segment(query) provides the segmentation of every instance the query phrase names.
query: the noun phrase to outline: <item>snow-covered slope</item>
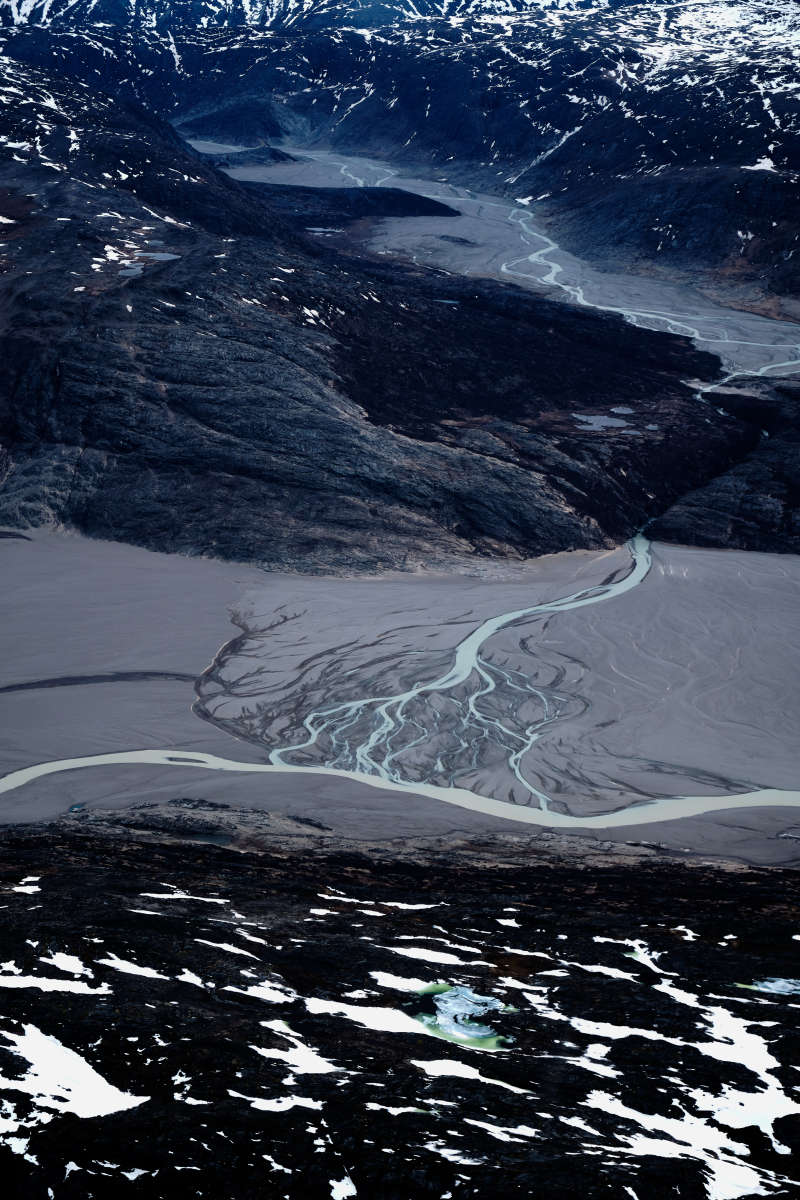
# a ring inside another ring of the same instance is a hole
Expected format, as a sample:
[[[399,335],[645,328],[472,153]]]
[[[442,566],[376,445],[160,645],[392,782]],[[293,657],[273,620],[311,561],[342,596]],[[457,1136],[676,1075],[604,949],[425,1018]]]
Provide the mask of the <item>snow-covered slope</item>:
[[[130,8],[105,1],[36,5],[0,0],[7,22],[23,22],[8,31],[10,54],[138,102],[199,136],[251,144],[285,137],[295,145],[325,145],[434,168],[471,186],[547,204],[564,240],[600,262],[651,262],[686,271],[712,265],[732,287],[756,279],[762,291],[797,292],[797,212],[800,207],[800,113],[797,102],[800,55],[800,8],[791,0],[690,0],[686,3],[522,4],[509,0],[431,5],[404,0],[385,4],[316,3],[184,4],[177,0]]]
[[[599,0],[595,4],[582,0],[143,0],[29,0],[4,0],[0,7],[14,24],[102,21],[146,27],[162,24],[185,23],[201,27],[243,25],[257,26],[296,25],[311,22],[324,25],[348,23],[352,20],[363,26],[372,27],[400,22],[444,18],[492,19],[511,15],[546,12],[565,13],[590,9],[608,9],[621,7],[629,0]]]

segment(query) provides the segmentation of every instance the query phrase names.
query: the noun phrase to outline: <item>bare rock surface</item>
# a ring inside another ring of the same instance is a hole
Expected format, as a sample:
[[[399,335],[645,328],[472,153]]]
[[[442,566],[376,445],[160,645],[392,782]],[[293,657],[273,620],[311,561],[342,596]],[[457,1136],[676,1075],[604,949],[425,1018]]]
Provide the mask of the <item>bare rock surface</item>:
[[[494,1192],[525,1198],[543,1187],[553,1197],[612,1196],[646,1186],[688,1196],[790,1194],[795,1190],[799,1106],[794,1077],[797,874],[611,859],[603,867],[542,853],[524,865],[477,846],[396,859],[341,852],[289,854],[273,844],[254,854],[117,830],[113,835],[56,828],[5,833],[0,841],[3,1126],[0,1153],[9,1194],[45,1198],[49,1189],[67,1198],[247,1196],[328,1200],[331,1195],[434,1196]]]

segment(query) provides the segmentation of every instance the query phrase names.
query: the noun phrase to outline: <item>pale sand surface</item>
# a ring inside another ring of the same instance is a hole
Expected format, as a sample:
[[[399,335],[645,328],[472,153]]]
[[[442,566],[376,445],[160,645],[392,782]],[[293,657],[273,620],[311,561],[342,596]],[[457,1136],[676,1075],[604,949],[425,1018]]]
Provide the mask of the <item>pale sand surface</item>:
[[[559,689],[573,699],[570,714],[553,737],[541,740],[529,765],[546,792],[580,802],[580,812],[598,811],[635,793],[673,795],[747,791],[762,787],[796,790],[799,775],[800,715],[798,598],[800,594],[800,558],[696,549],[656,544],[653,549],[653,569],[640,587],[605,604],[557,615],[526,644],[543,680],[565,674]],[[515,656],[514,630],[499,633],[495,653]]]
[[[68,533],[34,530],[27,535],[33,540],[0,539],[0,558],[5,586],[0,593],[0,687],[67,676],[142,671],[179,672],[199,676],[223,643],[236,633],[229,619],[249,588],[279,604],[299,581],[287,576],[269,576],[251,566],[165,555]],[[191,796],[239,806],[316,817],[346,837],[443,835],[452,830],[475,832],[508,827],[506,822],[442,806],[424,797],[396,795],[342,780],[215,774],[188,769],[125,766],[70,772],[38,780],[1,798],[0,823],[53,819],[74,804],[119,808],[146,801]],[[0,692],[0,775],[41,762],[132,749],[172,747],[263,763],[265,752],[198,718],[190,711],[195,692],[191,682],[149,679]]]
[[[0,686],[120,671],[171,671],[198,677],[235,630],[229,609],[242,613],[249,629],[265,629],[279,613],[293,618],[270,633],[254,633],[239,653],[222,654],[222,677],[235,691],[245,672],[257,671],[250,710],[269,688],[270,703],[287,698],[290,725],[323,698],[335,704],[347,686],[357,695],[377,672],[382,682],[438,677],[457,642],[487,616],[561,596],[628,570],[628,552],[560,554],[517,566],[481,564],[483,577],[420,575],[347,580],[267,575],[251,567],[175,557],[59,533],[34,531],[32,541],[2,540],[0,549],[7,586],[0,597]],[[655,546],[652,573],[635,590],[596,605],[517,624],[493,635],[491,661],[523,667],[545,689],[553,683],[569,703],[561,720],[526,756],[525,771],[572,811],[587,814],[632,802],[640,795],[717,794],[759,787],[797,788],[799,642],[797,608],[800,562],[797,558]],[[390,792],[346,780],[295,775],[254,776],[139,765],[94,767],[41,778],[1,797],[0,821],[49,820],[77,802],[106,809],[185,796],[318,819],[342,838],[371,840],[501,832],[536,840],[538,832],[409,793]],[[268,746],[233,737],[241,718],[241,697],[218,692],[226,732],[190,712],[194,691],[189,680],[135,679],[0,692],[0,770],[4,773],[49,760],[124,750],[179,748],[264,763]],[[794,861],[800,830],[800,811],[778,808],[723,813],[581,836],[610,841],[644,841],[759,861]],[[472,780],[477,790],[506,797],[496,764]]]
[[[259,583],[263,574],[253,567],[198,558],[179,558],[63,532],[40,529],[26,532],[31,541],[13,538],[0,541],[4,586],[0,596],[2,685],[68,673],[149,669],[198,673],[230,633],[225,609],[248,587]]]

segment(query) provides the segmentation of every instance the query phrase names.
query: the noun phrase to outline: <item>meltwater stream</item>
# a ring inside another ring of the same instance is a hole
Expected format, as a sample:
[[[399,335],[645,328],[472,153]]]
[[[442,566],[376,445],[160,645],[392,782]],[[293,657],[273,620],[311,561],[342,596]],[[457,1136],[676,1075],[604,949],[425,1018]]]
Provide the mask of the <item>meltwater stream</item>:
[[[452,665],[441,675],[392,695],[366,697],[325,707],[309,714],[303,723],[308,735],[302,742],[272,750],[269,761],[276,765],[290,765],[286,758],[318,746],[323,736],[331,751],[325,755],[328,766],[358,771],[398,785],[408,781],[399,759],[430,739],[437,714],[428,707],[424,725],[409,710],[415,700],[430,694],[449,699],[458,716],[449,718],[449,739],[465,750],[487,737],[506,750],[508,770],[546,812],[551,800],[524,775],[523,761],[548,726],[559,717],[559,697],[546,695],[519,672],[509,672],[489,661],[482,651],[495,633],[517,621],[576,609],[608,600],[632,590],[647,576],[652,562],[650,544],[644,536],[638,534],[629,544],[633,567],[623,578],[587,588],[559,599],[496,615],[484,621],[454,648]],[[539,702],[541,714],[525,727],[512,728],[511,720],[482,712],[481,701],[494,692],[500,680],[514,692],[518,709],[530,698]],[[415,782],[433,783],[445,771],[440,759],[421,781],[415,771]]]
[[[669,282],[627,272],[600,271],[565,250],[537,224],[537,213],[529,198],[513,201],[438,180],[413,178],[379,160],[287,145],[283,148],[299,160],[288,165],[231,167],[228,171],[235,179],[312,186],[396,187],[458,208],[458,217],[402,218],[382,223],[389,236],[379,235],[374,244],[423,264],[460,274],[508,279],[521,286],[553,289],[569,302],[585,308],[616,314],[634,326],[690,338],[698,347],[719,356],[727,375],[702,389],[701,395],[723,386],[736,376],[783,377],[800,373],[800,324],[724,307],[709,300],[699,292]],[[455,241],[443,239],[443,235],[456,235]]]
[[[0,778],[0,795],[7,795],[45,776],[93,767],[126,766],[206,770],[278,776],[287,773],[339,778],[388,792],[425,797],[494,818],[561,831],[624,828],[736,809],[800,807],[800,792],[770,788],[724,795],[658,797],[586,816],[552,809],[545,794],[525,780],[523,759],[534,747],[544,727],[558,718],[558,711],[546,708],[541,718],[519,734],[501,720],[487,715],[481,705],[502,679],[503,672],[482,653],[488,640],[505,627],[540,616],[551,616],[613,600],[639,586],[649,573],[651,558],[650,543],[642,535],[630,542],[631,568],[626,575],[548,602],[494,616],[480,624],[454,647],[448,669],[434,678],[392,695],[365,696],[342,704],[326,705],[305,717],[307,736],[302,742],[273,749],[269,763],[252,763],[177,748],[156,750],[133,750],[48,761],[15,771]],[[462,786],[409,778],[400,768],[397,740],[410,723],[407,719],[409,706],[421,697],[449,696],[458,702],[461,712],[460,724],[449,728],[466,742],[489,736],[506,756],[507,767],[530,793],[529,803],[519,804],[479,794]],[[329,739],[321,765],[289,761],[314,749],[323,736]],[[536,689],[519,676],[516,687],[535,699]]]

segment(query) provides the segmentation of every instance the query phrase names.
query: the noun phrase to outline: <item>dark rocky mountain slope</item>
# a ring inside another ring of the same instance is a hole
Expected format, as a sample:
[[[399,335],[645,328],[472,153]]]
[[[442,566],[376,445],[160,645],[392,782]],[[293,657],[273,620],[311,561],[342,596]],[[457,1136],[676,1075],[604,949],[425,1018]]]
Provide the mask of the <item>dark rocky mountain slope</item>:
[[[39,63],[61,64],[88,82],[107,81],[208,136],[244,142],[285,137],[298,144],[323,144],[441,170],[477,188],[541,201],[568,246],[603,263],[636,265],[713,281],[737,302],[758,303],[778,295],[786,311],[797,315],[800,193],[800,120],[795,102],[800,20],[793,0],[694,0],[677,6],[616,0],[595,6],[490,0],[422,5],[396,0],[380,4],[316,2],[216,3],[211,0],[152,0],[131,7],[116,0],[22,5],[2,0],[0,14],[14,27],[14,53]]]
[[[304,227],[437,210],[407,194],[264,188],[235,183],[179,139],[166,118],[212,134],[267,139],[280,134],[402,153],[401,136],[430,170],[441,160],[442,137],[452,138],[454,174],[514,191],[575,178],[582,197],[639,159],[628,130],[645,127],[619,107],[653,94],[654,74],[587,64],[567,86],[566,34],[545,10],[524,10],[524,30],[555,38],[544,59],[505,52],[500,75],[485,56],[523,30],[483,14],[473,28],[454,18],[426,23],[369,10],[381,33],[331,29],[145,27],[144,17],[82,29],[79,11],[48,9],[49,29],[19,21],[4,42],[0,171],[3,270],[0,287],[5,369],[0,387],[1,521],[13,526],[53,521],[155,547],[313,569],[374,568],[469,554],[532,554],[617,541],[761,450],[762,413],[697,403],[695,381],[717,378],[717,361],[683,341],[504,286],[363,258],[352,248],[316,243]],[[769,256],[760,237],[748,239],[748,262],[768,262],[763,287],[789,287],[793,260],[778,253],[794,178],[787,169],[753,172],[728,166],[730,187],[752,180],[746,203],[772,231]],[[738,490],[758,513],[745,544],[789,549],[794,485],[762,504],[764,473],[759,466]],[[665,84],[652,104],[665,154],[684,134],[694,90]],[[764,150],[764,119],[738,124],[741,147],[731,150],[735,121],[708,111],[700,123],[739,164]],[[644,136],[651,151],[625,186],[673,196],[651,131]],[[560,139],[562,104],[586,106],[572,87],[589,89],[598,110],[581,138]],[[794,150],[792,119],[777,115],[771,162],[788,163]],[[642,42],[641,9],[624,5],[606,13]],[[587,56],[590,16],[575,10],[571,54]],[[679,535],[691,541],[695,522],[726,545],[723,524],[683,516]],[[597,254],[606,253],[615,218],[597,217]],[[725,222],[705,260],[726,256]],[[533,122],[519,91],[544,96]],[[681,160],[682,179],[700,148],[700,132]],[[535,153],[541,161],[512,177],[523,157]],[[608,121],[604,162],[595,149]],[[497,144],[487,159],[481,145],[492,134]],[[597,204],[614,208],[613,187]],[[420,92],[421,66],[434,72]],[[622,111],[626,136],[613,133]],[[96,8],[93,19],[118,17]]]
[[[2,167],[8,237],[4,250],[4,371],[1,432],[5,477],[0,514],[9,525],[56,519],[92,533],[165,548],[301,566],[371,566],[470,552],[533,553],[624,538],[648,516],[741,456],[757,435],[750,424],[699,407],[683,378],[715,376],[715,360],[672,337],[635,330],[618,320],[575,311],[509,288],[365,262],[318,246],[289,230],[253,189],[239,187],[185,149],[169,128],[144,112],[25,70],[26,93],[7,92],[17,148]],[[634,437],[612,437],[575,418],[625,403],[638,411]]]

